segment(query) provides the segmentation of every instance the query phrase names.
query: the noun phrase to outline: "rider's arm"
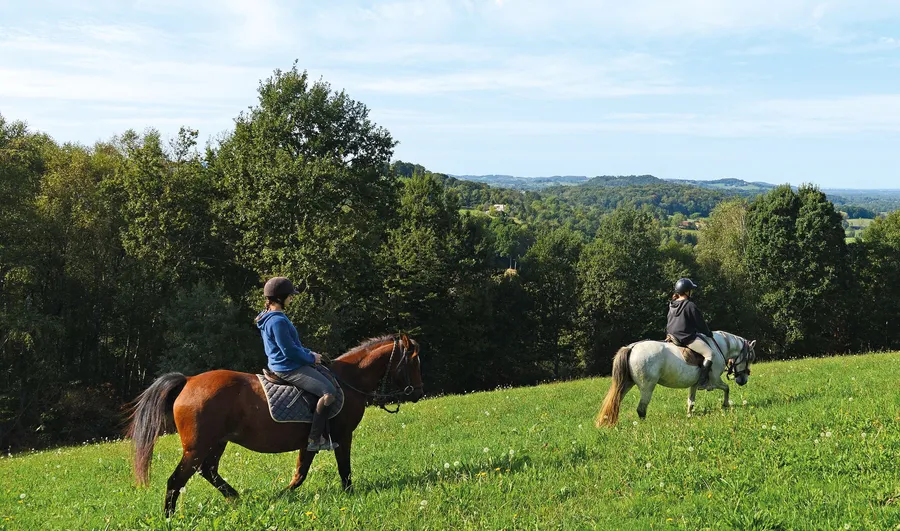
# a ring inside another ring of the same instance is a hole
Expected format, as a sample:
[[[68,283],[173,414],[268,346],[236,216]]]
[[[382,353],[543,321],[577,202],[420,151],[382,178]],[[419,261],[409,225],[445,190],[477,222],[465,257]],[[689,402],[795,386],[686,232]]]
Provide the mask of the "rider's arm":
[[[294,326],[286,319],[276,319],[272,324],[272,331],[276,343],[282,351],[287,357],[304,363],[315,364],[315,359],[310,350],[302,346],[299,341],[294,338],[291,328]]]

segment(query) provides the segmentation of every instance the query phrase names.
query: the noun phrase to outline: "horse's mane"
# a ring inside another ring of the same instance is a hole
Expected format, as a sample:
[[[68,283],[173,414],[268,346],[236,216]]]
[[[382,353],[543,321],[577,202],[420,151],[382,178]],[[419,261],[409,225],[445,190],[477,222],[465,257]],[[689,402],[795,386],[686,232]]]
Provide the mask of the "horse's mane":
[[[370,338],[365,340],[357,346],[339,356],[336,360],[345,360],[366,350],[376,344],[395,340],[394,336],[390,334],[387,334],[382,336]]]
[[[732,340],[740,344],[748,341],[744,338],[735,334],[721,330],[716,330],[712,332],[714,335],[717,333],[723,336],[726,340],[726,344],[731,344]],[[750,361],[751,362],[755,361],[755,352],[753,349],[749,349]]]

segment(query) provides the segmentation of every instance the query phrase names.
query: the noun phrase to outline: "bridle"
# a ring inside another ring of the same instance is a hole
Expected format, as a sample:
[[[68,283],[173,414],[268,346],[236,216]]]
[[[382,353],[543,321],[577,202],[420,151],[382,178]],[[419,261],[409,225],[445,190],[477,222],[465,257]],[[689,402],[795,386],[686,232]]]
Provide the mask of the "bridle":
[[[743,342],[740,354],[738,356],[727,368],[726,378],[730,380],[733,379],[732,376],[738,376],[742,374],[750,375],[750,367],[749,365],[751,356],[749,344],[747,340],[743,338]],[[741,364],[742,364],[746,367],[742,371],[737,371],[736,367]]]
[[[367,397],[370,402],[391,414],[399,412],[400,406],[399,401],[394,410],[387,409],[387,405],[398,398],[411,395],[414,391],[423,389],[423,385],[413,386],[407,368],[411,355],[417,354],[419,349],[418,343],[409,338],[410,347],[404,346],[398,337],[394,337],[392,349],[385,373],[381,378],[375,392],[367,392],[360,390],[349,384],[332,371],[332,373],[342,386],[350,389]],[[391,377],[393,360],[399,349],[400,353],[396,369],[398,372],[402,366],[405,383],[404,388],[393,391],[387,391],[391,383]]]

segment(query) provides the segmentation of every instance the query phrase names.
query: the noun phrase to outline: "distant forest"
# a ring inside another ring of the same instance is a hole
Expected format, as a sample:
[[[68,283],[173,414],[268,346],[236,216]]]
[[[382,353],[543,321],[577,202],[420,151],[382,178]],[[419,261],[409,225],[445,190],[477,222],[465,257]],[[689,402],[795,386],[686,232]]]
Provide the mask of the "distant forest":
[[[258,372],[267,362],[253,318],[263,305],[262,286],[269,277],[282,274],[309,286],[287,310],[306,346],[333,357],[375,335],[405,330],[421,343],[426,393],[433,395],[522,385],[608,373],[615,350],[636,340],[664,338],[667,306],[675,280],[686,275],[700,284],[696,299],[711,326],[757,341],[761,360],[900,348],[900,210],[870,221],[849,244],[835,202],[814,186],[780,186],[753,196],[642,177],[640,182],[604,177],[577,185],[518,191],[436,174],[414,164],[393,161],[394,137],[369,119],[367,106],[294,68],[275,73],[260,84],[258,103],[236,117],[234,128],[206,147],[197,145],[197,132],[185,126],[175,138],[132,130],[95,145],[61,144],[19,121],[0,118],[0,447],[15,450],[120,434],[123,407],[164,371],[196,373],[219,368]],[[874,211],[888,210],[862,201],[856,206]]]

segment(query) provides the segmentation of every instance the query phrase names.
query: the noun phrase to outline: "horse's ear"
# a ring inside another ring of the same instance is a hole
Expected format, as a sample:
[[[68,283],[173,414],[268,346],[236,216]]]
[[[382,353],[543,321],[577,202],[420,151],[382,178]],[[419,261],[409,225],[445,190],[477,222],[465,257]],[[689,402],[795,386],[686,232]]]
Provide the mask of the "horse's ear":
[[[410,359],[413,359],[417,357],[419,353],[419,347],[418,343],[414,340],[410,340],[410,341],[413,346],[413,351],[411,355],[410,354]]]
[[[408,335],[404,333],[401,333],[399,338],[402,346],[403,346],[404,350],[408,350],[410,346],[410,341]]]
[[[749,346],[751,349],[755,347],[756,341],[757,340],[752,340],[749,344]]]

